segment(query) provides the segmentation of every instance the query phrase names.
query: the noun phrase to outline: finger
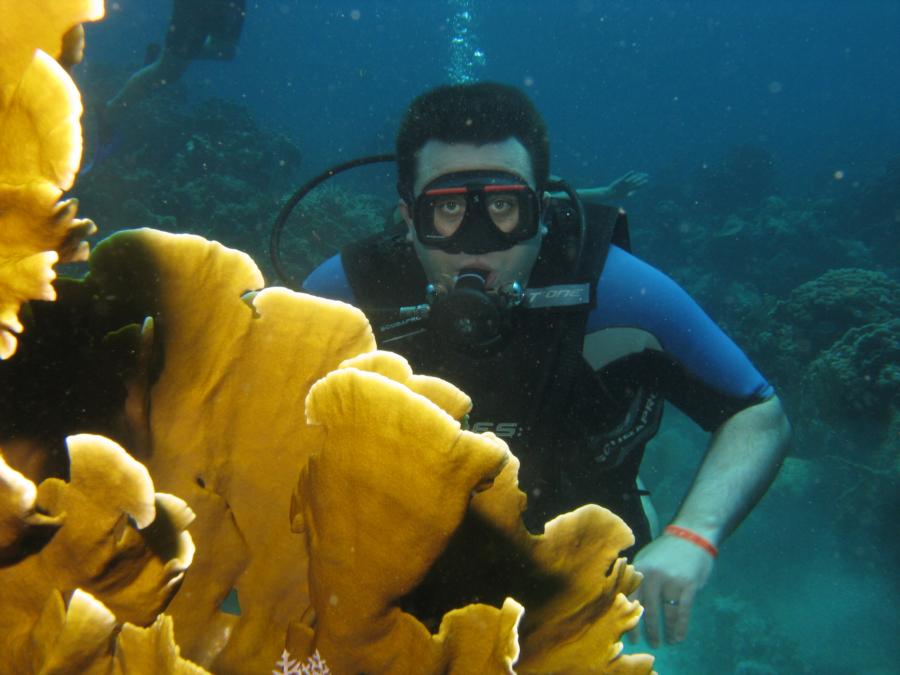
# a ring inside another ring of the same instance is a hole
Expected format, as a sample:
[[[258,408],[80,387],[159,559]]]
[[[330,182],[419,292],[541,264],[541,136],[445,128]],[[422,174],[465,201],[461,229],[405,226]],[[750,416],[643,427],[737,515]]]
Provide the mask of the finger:
[[[663,615],[666,642],[670,643],[674,642],[675,629],[682,609],[681,602],[682,588],[678,585],[670,584],[661,590],[660,599]]]
[[[637,643],[640,636],[639,632],[640,628],[639,629],[640,624],[639,624],[625,634],[629,643],[629,644],[633,645]]]
[[[645,577],[644,582],[646,586],[643,590],[642,594],[644,609],[643,622],[648,644],[655,647],[660,644],[662,629],[661,623],[662,619],[662,614],[660,604],[660,584],[652,582],[652,578]]]
[[[671,636],[672,641],[676,643],[684,641],[687,635],[692,607],[696,594],[695,586],[689,585],[683,591],[679,600],[679,611]]]
[[[631,645],[637,643],[640,637],[641,625],[639,621],[638,624],[626,634],[628,640]],[[632,601],[638,601],[643,607],[642,594],[642,587],[638,587],[635,591],[628,596],[628,599]]]

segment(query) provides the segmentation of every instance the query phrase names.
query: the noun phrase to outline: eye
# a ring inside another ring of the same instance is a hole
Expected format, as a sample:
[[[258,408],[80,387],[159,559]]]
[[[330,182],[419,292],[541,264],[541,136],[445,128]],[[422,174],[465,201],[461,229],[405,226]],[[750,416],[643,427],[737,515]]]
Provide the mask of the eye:
[[[497,213],[503,213],[515,207],[514,199],[498,197],[491,200],[490,205],[491,210]]]
[[[458,198],[448,198],[437,201],[434,206],[436,210],[448,215],[452,215],[457,213],[464,208],[464,201]]]
[[[466,196],[458,195],[452,196],[444,196],[436,198],[432,207],[432,214],[433,218],[432,223],[434,230],[441,236],[451,236],[458,228],[465,217],[466,209]]]

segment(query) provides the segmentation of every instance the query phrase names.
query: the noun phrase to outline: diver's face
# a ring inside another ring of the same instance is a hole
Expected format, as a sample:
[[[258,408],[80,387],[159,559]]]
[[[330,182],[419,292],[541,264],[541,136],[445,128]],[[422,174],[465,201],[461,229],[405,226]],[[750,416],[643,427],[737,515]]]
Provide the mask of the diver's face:
[[[458,272],[466,267],[488,271],[487,289],[498,289],[516,281],[525,287],[538,255],[543,234],[541,230],[533,237],[504,250],[478,254],[450,253],[439,249],[426,247],[418,240],[408,207],[401,205],[401,211],[408,226],[408,239],[413,242],[416,253],[422,264],[429,282],[445,289],[453,289]],[[452,144],[430,139],[418,154],[413,196],[418,197],[424,188],[437,178],[455,172],[479,170],[490,170],[514,174],[524,180],[532,189],[536,188],[531,160],[524,146],[517,139],[511,138],[501,142],[481,145],[465,144]]]

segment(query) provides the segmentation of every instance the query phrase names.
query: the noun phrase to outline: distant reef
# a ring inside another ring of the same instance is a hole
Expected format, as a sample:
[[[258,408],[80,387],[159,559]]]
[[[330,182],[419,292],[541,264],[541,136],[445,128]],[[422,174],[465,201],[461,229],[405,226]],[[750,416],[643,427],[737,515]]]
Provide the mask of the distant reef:
[[[847,535],[858,541],[888,533],[889,520],[882,515],[900,509],[897,487],[900,476],[900,248],[896,232],[900,221],[900,156],[869,172],[870,178],[850,181],[836,173],[804,193],[788,191],[779,184],[773,163],[759,147],[741,146],[728,153],[721,165],[681,174],[667,173],[636,200],[631,222],[635,252],[670,274],[694,296],[706,310],[744,349],[780,394],[795,427],[794,461],[811,462],[818,478],[803,488],[830,493],[831,517],[845,526]]]
[[[245,107],[222,99],[210,99],[193,106],[184,106],[172,97],[157,96],[139,106],[114,130],[109,145],[100,152],[111,152],[78,180],[77,193],[83,208],[89,209],[105,233],[135,227],[153,227],[174,232],[192,232],[262,256],[269,228],[285,194],[297,180],[301,163],[301,150],[285,135],[259,126]]]
[[[302,175],[302,150],[286,135],[259,125],[244,106],[221,99],[210,99],[193,106],[183,105],[177,96],[158,96],[140,105],[116,130],[110,154],[79,180],[77,194],[84,209],[89,210],[105,232],[138,227],[151,227],[173,232],[191,232],[249,252],[271,282],[277,281],[267,253],[273,221],[290,195],[307,176]],[[391,216],[391,206],[387,201],[326,184],[311,192],[293,212],[282,238],[282,259],[296,286],[320,262],[338,251],[342,245],[383,228]]]

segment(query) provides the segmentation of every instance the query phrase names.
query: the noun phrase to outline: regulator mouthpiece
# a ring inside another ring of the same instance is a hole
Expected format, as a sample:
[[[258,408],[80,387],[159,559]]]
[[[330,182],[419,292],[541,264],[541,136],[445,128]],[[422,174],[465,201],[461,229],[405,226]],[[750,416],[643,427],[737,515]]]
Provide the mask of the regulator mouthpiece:
[[[459,272],[454,288],[449,292],[434,297],[430,317],[432,328],[455,345],[469,351],[477,352],[489,350],[493,347],[498,346],[503,339],[506,322],[503,309],[506,303],[497,296],[488,295],[486,291],[488,272],[480,269],[466,268]]]

